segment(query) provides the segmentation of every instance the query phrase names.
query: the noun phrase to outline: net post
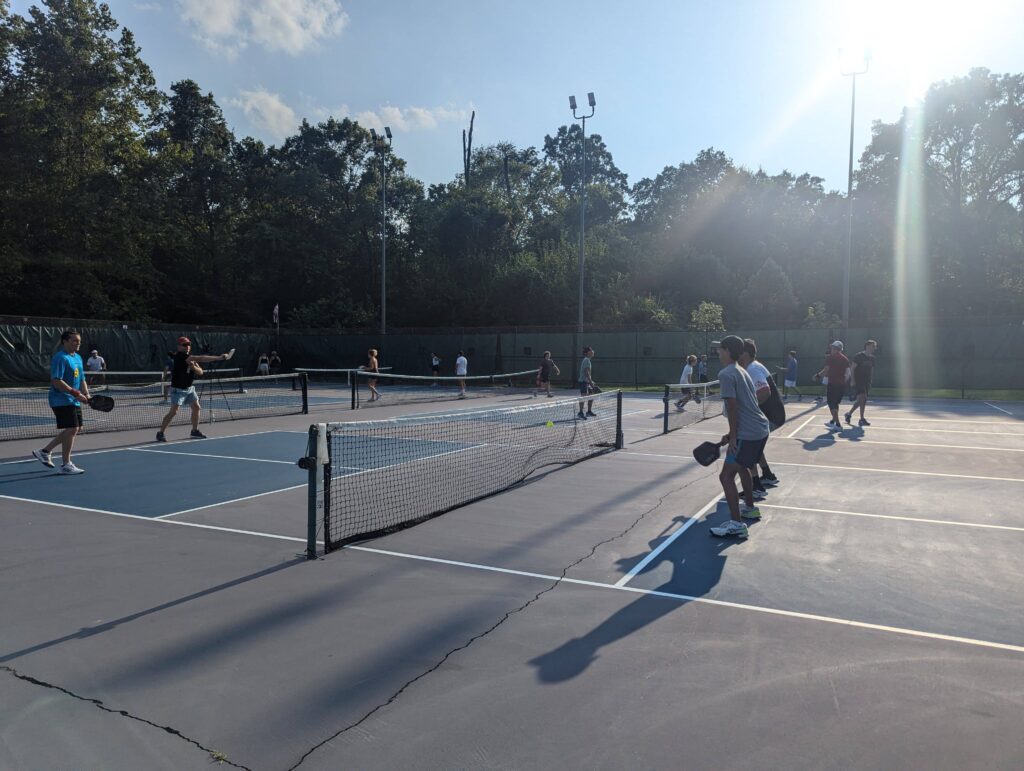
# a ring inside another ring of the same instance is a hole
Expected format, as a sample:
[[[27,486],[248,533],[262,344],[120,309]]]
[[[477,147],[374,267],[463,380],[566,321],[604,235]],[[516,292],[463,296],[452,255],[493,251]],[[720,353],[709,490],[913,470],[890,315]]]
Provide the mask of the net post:
[[[623,395],[621,390],[618,390],[616,398],[616,428],[615,449],[620,450],[624,448],[624,434],[622,424],[622,399]]]
[[[302,397],[302,414],[309,414],[308,389],[308,375],[303,371],[299,376],[299,381]]]
[[[349,372],[350,382],[350,390],[351,394],[350,409],[355,410],[358,406],[357,402],[358,394],[358,378],[356,372]]]
[[[665,434],[669,433],[669,413],[670,391],[670,386],[666,384],[664,388],[663,405],[664,403],[663,416],[663,433]]]
[[[319,486],[319,475],[322,471],[322,466],[317,452],[318,440],[318,425],[310,425],[306,453],[306,460],[311,462],[307,470],[308,478],[307,509],[307,535],[306,556],[307,560],[313,560],[317,558],[316,532],[317,528],[317,494]]]

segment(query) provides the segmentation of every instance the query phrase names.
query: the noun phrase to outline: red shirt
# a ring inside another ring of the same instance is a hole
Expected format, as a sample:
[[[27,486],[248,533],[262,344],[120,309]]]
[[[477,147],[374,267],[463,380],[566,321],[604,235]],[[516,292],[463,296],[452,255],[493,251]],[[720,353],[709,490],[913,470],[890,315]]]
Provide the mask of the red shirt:
[[[850,361],[842,352],[834,352],[827,355],[825,361],[828,371],[826,373],[830,384],[840,385],[845,383],[846,372],[850,365]]]

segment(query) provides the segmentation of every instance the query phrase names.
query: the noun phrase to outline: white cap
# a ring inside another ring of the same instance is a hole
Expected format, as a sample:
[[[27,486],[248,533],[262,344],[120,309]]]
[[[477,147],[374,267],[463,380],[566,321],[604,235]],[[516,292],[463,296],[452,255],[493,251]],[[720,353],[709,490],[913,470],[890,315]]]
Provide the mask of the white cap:
[[[844,349],[844,344],[840,341],[837,340],[830,344],[832,348],[835,348],[841,351]]]

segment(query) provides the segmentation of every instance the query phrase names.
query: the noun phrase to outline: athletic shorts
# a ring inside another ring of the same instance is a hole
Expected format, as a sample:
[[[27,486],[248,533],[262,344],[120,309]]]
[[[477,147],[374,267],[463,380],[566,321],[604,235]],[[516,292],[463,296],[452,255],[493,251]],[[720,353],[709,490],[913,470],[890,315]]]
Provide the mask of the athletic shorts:
[[[793,388],[797,385],[795,380],[784,380],[784,387],[789,388]]]
[[[845,384],[839,383],[841,384],[827,384],[827,403],[829,408],[836,409],[839,407],[842,402],[846,389]]]
[[[755,440],[737,440],[737,448],[735,454],[727,453],[725,462],[739,465],[745,468],[753,468],[763,454],[768,438],[768,437]]]
[[[194,403],[198,403],[199,399],[193,385],[187,389],[180,389],[172,387],[169,390],[169,396],[171,403],[178,407],[189,405]]]
[[[80,406],[68,405],[57,407],[51,407],[56,419],[56,425],[58,429],[76,428],[83,426],[83,414]]]
[[[550,375],[543,375],[543,374],[538,376],[538,382],[544,384],[546,384],[550,382]]]
[[[258,371],[260,375],[270,375],[270,368],[268,364],[260,364],[258,367]]]
[[[854,383],[854,393],[857,397],[861,394],[868,395],[870,387],[870,383]]]
[[[590,385],[586,381],[581,381],[578,383],[580,396],[587,396],[591,395]]]

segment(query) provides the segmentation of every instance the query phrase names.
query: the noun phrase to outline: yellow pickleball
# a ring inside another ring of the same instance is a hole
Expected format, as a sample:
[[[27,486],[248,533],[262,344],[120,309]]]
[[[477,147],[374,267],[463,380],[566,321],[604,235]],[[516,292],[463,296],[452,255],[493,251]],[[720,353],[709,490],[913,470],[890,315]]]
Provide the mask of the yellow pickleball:
[[[548,420],[546,424],[547,427],[553,427],[554,425],[553,421]]]

